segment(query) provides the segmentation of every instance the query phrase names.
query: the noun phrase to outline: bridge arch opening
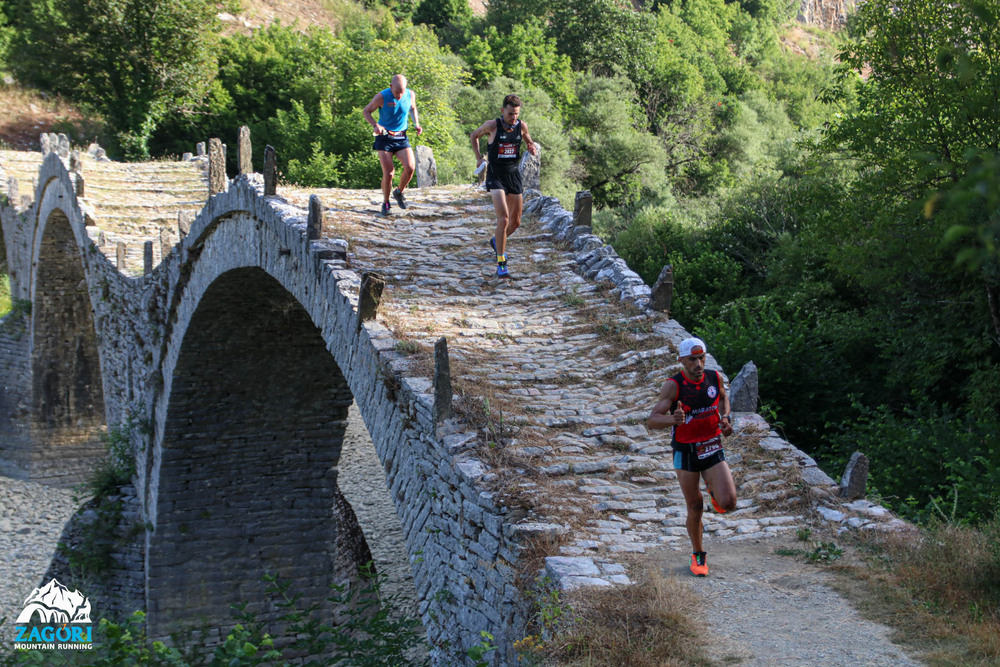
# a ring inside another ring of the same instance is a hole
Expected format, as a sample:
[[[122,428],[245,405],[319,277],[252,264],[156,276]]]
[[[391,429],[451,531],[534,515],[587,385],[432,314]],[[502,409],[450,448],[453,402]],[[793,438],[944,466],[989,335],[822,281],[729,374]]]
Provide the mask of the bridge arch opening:
[[[243,603],[274,630],[282,610],[276,607],[263,576],[276,575],[307,605],[317,603],[334,623],[336,612],[328,601],[331,584],[361,585],[359,567],[373,558],[353,508],[338,485],[338,472],[353,395],[313,320],[295,297],[263,270],[245,267],[224,273],[208,287],[187,327],[172,377],[160,446],[159,474],[150,483],[155,502],[155,524],[147,545],[147,620],[151,637],[160,637],[204,623],[223,634],[235,623],[229,606]]]
[[[73,484],[84,480],[103,451],[102,433],[105,429],[105,407],[94,315],[85,276],[82,257],[68,218],[61,210],[54,209],[48,217],[39,248],[32,304],[32,350],[31,361],[33,446],[27,461],[28,475],[33,479],[62,484]]]

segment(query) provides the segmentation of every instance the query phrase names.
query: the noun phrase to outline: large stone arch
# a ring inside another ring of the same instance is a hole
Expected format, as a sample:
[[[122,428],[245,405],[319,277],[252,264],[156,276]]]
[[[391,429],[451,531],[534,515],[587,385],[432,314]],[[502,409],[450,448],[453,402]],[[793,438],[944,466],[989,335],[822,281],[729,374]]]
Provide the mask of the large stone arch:
[[[310,316],[287,290],[260,268],[243,268],[225,272],[208,287],[190,321],[172,375],[168,407],[160,443],[159,479],[156,491],[157,520],[148,542],[147,579],[149,633],[158,638],[178,629],[178,622],[207,621],[213,629],[233,624],[229,605],[246,602],[262,621],[273,622],[281,610],[267,603],[265,575],[277,575],[302,597],[302,603],[326,606],[331,584],[358,584],[360,566],[372,558],[353,511],[336,486],[336,469],[352,393]]]

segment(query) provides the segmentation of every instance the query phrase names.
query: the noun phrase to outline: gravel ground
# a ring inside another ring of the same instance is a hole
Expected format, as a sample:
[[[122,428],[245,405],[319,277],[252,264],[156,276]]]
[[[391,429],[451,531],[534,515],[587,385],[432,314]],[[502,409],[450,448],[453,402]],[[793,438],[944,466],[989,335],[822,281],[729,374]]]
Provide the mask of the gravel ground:
[[[723,664],[737,664],[744,667],[799,666],[844,667],[915,667],[922,665],[889,640],[890,628],[865,619],[826,583],[834,575],[800,558],[776,555],[773,551],[779,547],[802,548],[802,543],[775,539],[738,542],[726,541],[706,541],[710,574],[705,578],[694,578],[687,572],[689,554],[677,552],[664,567],[665,573],[684,578],[703,599],[704,622],[711,642],[709,656]]]
[[[7,618],[0,628],[0,641],[12,641],[14,637],[13,623],[23,607],[25,599],[41,584],[64,526],[79,505],[73,500],[74,492],[70,489],[45,486],[37,483],[21,481],[0,476],[0,618]]]

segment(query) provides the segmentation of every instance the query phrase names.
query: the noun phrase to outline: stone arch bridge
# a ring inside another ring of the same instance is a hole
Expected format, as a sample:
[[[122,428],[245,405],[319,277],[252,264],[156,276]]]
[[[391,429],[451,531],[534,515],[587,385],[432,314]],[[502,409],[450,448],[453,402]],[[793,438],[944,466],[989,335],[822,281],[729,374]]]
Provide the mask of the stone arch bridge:
[[[549,197],[533,196],[526,207],[527,221],[509,245],[513,281],[496,281],[489,248],[493,210],[485,193],[467,186],[415,190],[406,214],[380,219],[375,192],[286,190],[267,196],[261,175],[238,175],[206,199],[209,177],[205,159],[127,165],[93,157],[0,152],[5,201],[0,211],[14,310],[0,322],[0,473],[59,485],[80,481],[102,453],[107,432],[126,440],[135,463],[134,488],[125,492],[131,542],[112,557],[106,589],[88,592],[97,607],[120,612],[143,607],[154,638],[198,619],[225,626],[231,603],[264,599],[262,575],[276,572],[309,602],[326,600],[330,584],[355,584],[371,547],[337,481],[349,406],[355,402],[382,464],[362,481],[387,488],[402,528],[420,612],[437,663],[459,665],[485,629],[496,638],[495,664],[512,664],[512,643],[526,634],[532,613],[524,592],[541,567],[564,589],[629,583],[623,555],[687,548],[681,496],[673,480],[666,434],[647,432],[643,423],[662,380],[676,370],[676,343],[687,334],[676,321],[648,307],[650,291],[613,251]],[[752,410],[739,414],[731,448],[743,499],[734,517],[709,521],[708,530],[718,540],[777,534],[799,525],[818,508],[834,507],[861,527],[878,520],[864,503],[846,511],[833,496],[834,483],[804,454],[776,436]],[[25,196],[16,184],[33,182]],[[444,336],[448,355],[434,344]]]

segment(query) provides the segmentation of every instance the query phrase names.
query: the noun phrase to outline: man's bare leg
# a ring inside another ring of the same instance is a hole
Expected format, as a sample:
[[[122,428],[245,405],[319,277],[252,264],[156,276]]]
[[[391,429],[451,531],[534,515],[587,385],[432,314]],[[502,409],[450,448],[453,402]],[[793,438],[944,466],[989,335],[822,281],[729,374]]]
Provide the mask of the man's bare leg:
[[[495,236],[496,252],[499,257],[505,254],[506,239],[507,233],[506,233],[509,217],[509,211],[508,207],[509,197],[504,190],[499,189],[495,189],[490,191],[494,205],[497,219],[495,231]]]
[[[394,176],[394,170],[393,153],[386,151],[378,151],[379,160],[382,170],[382,179],[381,184],[383,196],[383,202],[388,204],[392,187],[392,183]]]
[[[508,218],[505,230],[505,235],[504,248],[506,244],[506,238],[510,236],[520,227],[523,204],[523,197],[519,194],[506,194],[506,201],[508,213]]]
[[[402,165],[403,171],[398,189],[403,192],[408,185],[415,171],[415,156],[412,148],[408,148],[396,152],[396,157]]]
[[[687,507],[686,527],[692,544],[692,552],[703,552],[703,527],[702,523],[703,503],[700,486],[701,474],[684,470],[675,470]]]
[[[733,478],[727,462],[723,461],[702,472],[706,483],[709,487],[716,503],[727,512],[735,510],[736,506],[737,494]]]

